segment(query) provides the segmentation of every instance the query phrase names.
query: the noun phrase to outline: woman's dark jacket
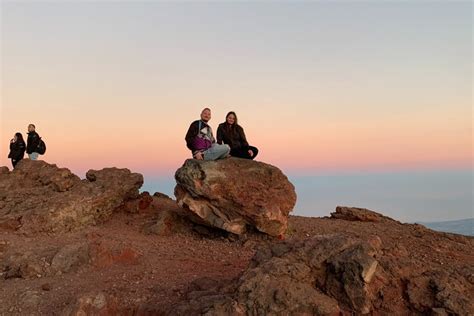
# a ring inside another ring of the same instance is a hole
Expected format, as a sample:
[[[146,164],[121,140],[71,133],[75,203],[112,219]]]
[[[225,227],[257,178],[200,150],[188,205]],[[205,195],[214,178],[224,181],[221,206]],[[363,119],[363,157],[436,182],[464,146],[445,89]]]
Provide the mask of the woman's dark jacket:
[[[35,132],[30,132],[29,134],[28,132],[27,145],[26,151],[29,155],[30,154],[34,152],[37,152],[37,149],[40,143],[40,136]]]
[[[26,147],[25,142],[22,140],[17,140],[16,142],[10,143],[10,154],[9,152],[8,158],[10,158],[14,160],[19,160],[23,159]]]
[[[236,125],[230,126],[225,122],[219,125],[217,132],[217,142],[220,144],[224,143],[229,145],[231,149],[237,149],[244,148],[249,146],[243,129],[240,125]]]

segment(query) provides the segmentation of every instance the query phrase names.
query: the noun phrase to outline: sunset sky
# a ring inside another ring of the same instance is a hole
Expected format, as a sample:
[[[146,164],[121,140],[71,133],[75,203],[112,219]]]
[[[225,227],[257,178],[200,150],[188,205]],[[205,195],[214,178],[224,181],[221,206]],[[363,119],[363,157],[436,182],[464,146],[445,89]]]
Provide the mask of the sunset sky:
[[[377,172],[418,170],[472,170],[472,4],[468,2],[397,1],[347,2],[165,2],[53,1],[49,2],[1,1],[1,93],[0,164],[11,166],[7,158],[9,140],[16,131],[25,133],[28,123],[35,123],[48,148],[44,159],[82,174],[88,169],[109,166],[127,167],[149,176],[172,175],[189,155],[183,138],[190,123],[198,118],[202,107],[211,107],[213,116],[211,123],[215,130],[228,111],[235,110],[251,144],[260,148],[260,160],[279,166],[289,175],[314,175],[326,173]]]

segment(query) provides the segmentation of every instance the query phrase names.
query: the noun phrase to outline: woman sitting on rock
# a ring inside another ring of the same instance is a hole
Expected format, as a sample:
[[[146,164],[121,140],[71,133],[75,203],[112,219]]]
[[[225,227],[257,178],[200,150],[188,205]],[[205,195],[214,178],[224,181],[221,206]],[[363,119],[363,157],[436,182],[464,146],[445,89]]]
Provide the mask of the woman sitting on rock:
[[[257,147],[249,146],[243,129],[238,123],[237,117],[235,112],[230,111],[226,116],[226,122],[220,124],[217,131],[217,142],[220,144],[224,143],[229,145],[231,149],[231,156],[248,159],[253,159],[257,156],[258,152]]]
[[[11,158],[13,168],[15,168],[17,163],[21,160],[23,159],[26,148],[26,145],[24,141],[23,137],[21,133],[16,133],[10,143],[10,152],[7,158]]]

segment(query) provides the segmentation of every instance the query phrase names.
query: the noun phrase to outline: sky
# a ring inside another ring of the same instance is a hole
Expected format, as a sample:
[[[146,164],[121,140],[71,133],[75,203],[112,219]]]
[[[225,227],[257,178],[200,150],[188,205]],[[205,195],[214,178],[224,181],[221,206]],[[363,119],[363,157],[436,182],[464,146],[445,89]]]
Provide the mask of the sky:
[[[382,173],[453,172],[463,171],[471,177],[471,182],[456,182],[467,194],[472,195],[472,2],[392,1],[285,1],[207,2],[115,1],[1,1],[1,48],[0,165],[11,165],[7,158],[9,140],[16,131],[25,133],[28,123],[34,123],[48,147],[44,160],[69,168],[82,176],[87,170],[110,166],[125,167],[151,178],[172,179],[174,172],[190,154],[185,145],[184,136],[190,123],[199,117],[202,107],[211,107],[213,117],[210,123],[216,129],[229,110],[236,112],[251,144],[260,148],[259,160],[276,165],[291,177]],[[463,215],[472,211],[472,198],[463,205]]]

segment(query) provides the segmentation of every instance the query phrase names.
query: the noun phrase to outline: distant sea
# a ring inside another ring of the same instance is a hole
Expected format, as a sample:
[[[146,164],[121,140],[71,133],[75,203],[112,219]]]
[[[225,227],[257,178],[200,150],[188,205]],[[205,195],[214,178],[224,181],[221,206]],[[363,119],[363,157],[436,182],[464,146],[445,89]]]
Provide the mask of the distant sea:
[[[474,218],[468,218],[470,219],[457,220],[453,221],[435,222],[430,222],[426,223],[422,222],[419,223],[431,229],[438,231],[453,233],[465,235],[470,236],[474,236]]]
[[[326,174],[302,176],[289,174],[289,179],[295,186],[298,197],[297,204],[292,214],[304,216],[316,217],[327,216],[339,205],[362,207],[377,211],[402,222],[415,222],[422,223],[436,230],[447,230],[462,226],[461,232],[472,234],[473,202],[473,170],[457,170],[455,171],[414,171],[378,173]],[[158,191],[174,197],[173,192],[175,184],[172,173],[168,176],[156,177],[149,177],[145,175],[145,184],[143,189],[152,193]],[[454,221],[445,223],[438,222]]]

